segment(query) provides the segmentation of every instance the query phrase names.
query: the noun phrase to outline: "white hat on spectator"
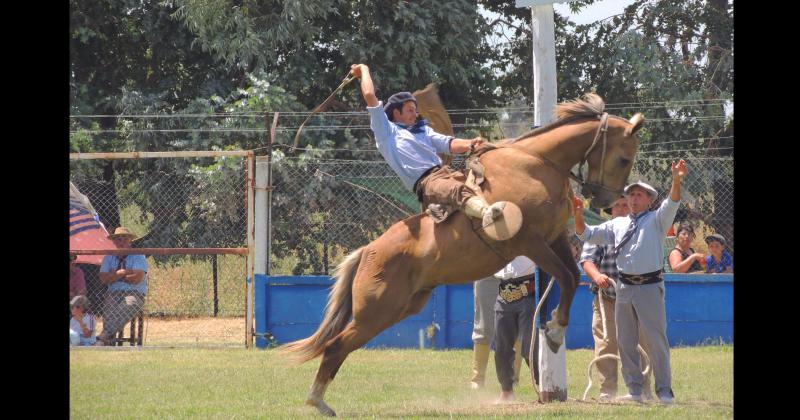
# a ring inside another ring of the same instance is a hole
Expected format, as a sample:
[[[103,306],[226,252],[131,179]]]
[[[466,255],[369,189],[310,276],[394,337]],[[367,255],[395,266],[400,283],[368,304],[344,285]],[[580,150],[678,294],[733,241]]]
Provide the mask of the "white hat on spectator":
[[[642,188],[647,191],[650,196],[654,199],[657,199],[658,193],[656,189],[650,185],[640,180],[636,182],[631,184],[630,184],[624,188],[624,193],[627,197],[631,188],[635,186],[638,186]]]
[[[70,302],[70,308],[73,308],[77,306],[85,309],[89,306],[89,301],[87,297],[82,295],[76,295]]]

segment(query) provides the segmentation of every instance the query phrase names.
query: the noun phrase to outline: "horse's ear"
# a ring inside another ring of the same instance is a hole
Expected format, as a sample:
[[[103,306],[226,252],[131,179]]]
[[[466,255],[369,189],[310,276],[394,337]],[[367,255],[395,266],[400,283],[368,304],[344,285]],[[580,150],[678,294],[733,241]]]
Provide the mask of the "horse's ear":
[[[625,136],[630,136],[636,133],[643,125],[644,120],[644,116],[640,113],[636,113],[629,121],[630,125],[625,131]]]

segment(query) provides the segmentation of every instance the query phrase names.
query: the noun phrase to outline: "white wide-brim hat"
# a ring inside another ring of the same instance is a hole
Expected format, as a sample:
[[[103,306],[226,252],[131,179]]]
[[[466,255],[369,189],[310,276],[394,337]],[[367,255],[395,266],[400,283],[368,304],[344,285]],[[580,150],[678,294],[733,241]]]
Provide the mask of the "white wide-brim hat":
[[[624,193],[627,197],[631,188],[635,186],[638,186],[644,189],[651,195],[653,199],[657,198],[658,194],[656,189],[650,185],[640,180],[634,183],[627,185],[624,189]]]

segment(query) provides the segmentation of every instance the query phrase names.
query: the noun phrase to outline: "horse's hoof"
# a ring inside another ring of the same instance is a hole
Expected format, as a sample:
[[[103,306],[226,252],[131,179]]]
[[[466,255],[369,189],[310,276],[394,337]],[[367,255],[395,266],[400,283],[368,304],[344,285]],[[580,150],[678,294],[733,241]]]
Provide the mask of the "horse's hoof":
[[[559,349],[564,341],[565,329],[564,327],[560,327],[554,328],[549,325],[546,325],[545,334],[546,342],[548,346],[552,353],[557,353]]]
[[[306,400],[306,404],[314,407],[318,410],[321,415],[329,417],[335,417],[336,415],[335,411],[322,401],[318,401],[310,399]]]

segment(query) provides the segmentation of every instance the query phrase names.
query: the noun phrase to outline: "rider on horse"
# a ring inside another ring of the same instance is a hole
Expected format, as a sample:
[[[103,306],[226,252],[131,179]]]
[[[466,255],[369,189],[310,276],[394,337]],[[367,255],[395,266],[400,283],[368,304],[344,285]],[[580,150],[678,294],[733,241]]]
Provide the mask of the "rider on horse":
[[[399,92],[390,97],[385,106],[377,99],[368,66],[364,64],[352,64],[351,69],[352,75],[361,79],[360,87],[369,113],[377,147],[383,157],[400,178],[406,188],[415,193],[425,209],[430,203],[447,205],[463,210],[469,216],[482,220],[483,228],[489,225],[502,213],[505,202],[498,202],[490,205],[465,184],[466,177],[460,172],[452,170],[449,166],[443,164],[437,153],[462,153],[473,150],[484,142],[481,138],[461,139],[441,134],[426,126],[427,121],[423,119],[417,122],[417,102],[410,92]]]

